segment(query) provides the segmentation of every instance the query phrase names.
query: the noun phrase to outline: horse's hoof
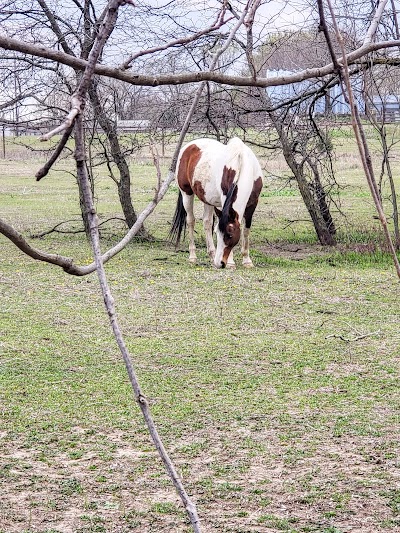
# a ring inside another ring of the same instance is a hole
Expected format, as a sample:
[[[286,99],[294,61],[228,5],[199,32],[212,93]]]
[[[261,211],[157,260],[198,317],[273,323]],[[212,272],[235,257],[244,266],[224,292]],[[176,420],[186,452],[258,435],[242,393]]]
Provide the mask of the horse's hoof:
[[[233,263],[227,263],[226,266],[227,269],[234,270],[236,269],[236,265]]]
[[[197,261],[197,258],[189,258],[189,263],[195,265]]]
[[[249,262],[243,263],[243,267],[246,268],[253,268],[254,266],[254,265],[251,261]]]

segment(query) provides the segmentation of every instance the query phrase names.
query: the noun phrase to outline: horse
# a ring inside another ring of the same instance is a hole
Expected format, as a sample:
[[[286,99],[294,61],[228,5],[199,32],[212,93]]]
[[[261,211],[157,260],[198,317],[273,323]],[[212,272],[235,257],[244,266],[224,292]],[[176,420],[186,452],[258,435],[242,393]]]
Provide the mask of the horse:
[[[177,164],[176,179],[180,190],[170,232],[170,240],[178,246],[183,232],[188,225],[189,235],[189,262],[196,263],[196,252],[194,240],[194,230],[195,220],[193,208],[195,195],[204,203],[203,223],[206,237],[207,252],[216,268],[235,267],[232,250],[239,241],[241,234],[241,223],[244,218],[244,225],[241,250],[244,267],[252,267],[253,263],[249,255],[249,235],[253,216],[263,184],[263,174],[259,163],[253,151],[235,136],[225,145],[213,139],[201,138],[188,143],[181,149]],[[215,229],[217,236],[217,247],[215,248],[212,233],[215,213],[218,219]]]

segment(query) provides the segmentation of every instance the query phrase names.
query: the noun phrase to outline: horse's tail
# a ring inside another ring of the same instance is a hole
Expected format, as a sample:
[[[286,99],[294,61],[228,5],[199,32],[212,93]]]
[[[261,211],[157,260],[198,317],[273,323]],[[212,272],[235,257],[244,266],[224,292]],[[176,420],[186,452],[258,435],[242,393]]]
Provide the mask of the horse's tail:
[[[177,201],[176,207],[169,234],[169,239],[175,246],[179,245],[182,233],[185,233],[186,228],[186,224],[187,214],[183,204],[183,199],[181,190],[179,194]]]

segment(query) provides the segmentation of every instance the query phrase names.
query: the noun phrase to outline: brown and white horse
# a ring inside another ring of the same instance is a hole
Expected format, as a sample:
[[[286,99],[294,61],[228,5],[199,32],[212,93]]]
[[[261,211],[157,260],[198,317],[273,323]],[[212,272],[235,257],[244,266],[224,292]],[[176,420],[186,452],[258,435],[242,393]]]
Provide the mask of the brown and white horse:
[[[238,138],[233,138],[225,145],[213,139],[203,138],[192,141],[182,148],[178,159],[176,177],[180,191],[170,233],[171,239],[178,245],[182,234],[187,224],[189,232],[189,262],[196,263],[196,255],[194,237],[195,220],[193,208],[195,194],[204,204],[203,222],[206,236],[207,251],[216,268],[234,267],[233,249],[240,239],[241,230],[240,228],[243,218],[245,223],[243,231],[241,252],[243,257],[243,265],[247,267],[253,266],[249,253],[249,233],[253,216],[263,184],[263,174],[259,163],[253,151]],[[213,227],[214,211],[219,220],[216,226],[217,240],[217,248],[215,249],[212,233]]]

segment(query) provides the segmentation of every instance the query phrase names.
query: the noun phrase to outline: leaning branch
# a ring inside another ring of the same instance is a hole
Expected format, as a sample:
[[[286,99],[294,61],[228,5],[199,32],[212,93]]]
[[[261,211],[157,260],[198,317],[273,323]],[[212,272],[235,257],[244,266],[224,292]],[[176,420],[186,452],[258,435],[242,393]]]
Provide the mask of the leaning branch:
[[[151,414],[148,401],[142,392],[133,365],[130,354],[127,348],[119,325],[115,309],[114,300],[107,279],[102,259],[98,226],[98,220],[94,204],[87,172],[84,149],[83,124],[81,114],[76,121],[75,134],[76,150],[75,155],[78,178],[80,180],[83,193],[85,206],[88,216],[90,231],[90,237],[95,261],[96,269],[105,305],[113,332],[125,364],[131,385],[137,402],[142,412],[154,444],[179,495],[184,505],[192,526],[194,533],[201,533],[199,518],[195,506],[187,493],[176,469],[165,448]]]
[[[71,98],[71,109],[67,116],[61,124],[52,130],[47,133],[40,136],[39,140],[43,141],[47,141],[58,133],[65,132],[62,138],[59,146],[56,152],[58,152],[57,158],[60,153],[65,145],[72,131],[75,119],[82,110],[81,105],[81,100],[74,95]]]
[[[384,11],[389,0],[380,0],[376,9],[375,13],[371,22],[367,33],[362,44],[366,45],[372,42],[377,30],[380,21],[382,17]]]
[[[114,300],[109,287],[100,247],[99,224],[87,171],[82,112],[84,108],[88,89],[93,77],[95,65],[107,40],[114,28],[118,13],[118,7],[129,0],[110,0],[107,9],[107,15],[104,21],[103,26],[98,34],[88,59],[87,66],[73,98],[76,103],[70,113],[75,131],[75,155],[77,176],[82,194],[90,232],[90,238],[93,251],[95,268],[97,272],[104,301],[114,335],[121,352],[135,397],[142,412],[153,441],[178,493],[182,500],[192,525],[194,533],[201,533],[200,525],[196,507],[189,497],[177,472],[162,442],[150,412],[148,401],[141,391],[132,362],[119,326],[115,310]],[[41,253],[29,247],[24,239],[19,239],[19,234],[0,220],[0,231],[11,239],[15,244],[32,257],[61,265],[62,258]],[[72,116],[73,110],[77,110],[76,115]],[[71,260],[68,266],[71,270]]]

